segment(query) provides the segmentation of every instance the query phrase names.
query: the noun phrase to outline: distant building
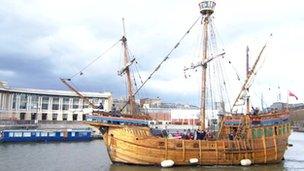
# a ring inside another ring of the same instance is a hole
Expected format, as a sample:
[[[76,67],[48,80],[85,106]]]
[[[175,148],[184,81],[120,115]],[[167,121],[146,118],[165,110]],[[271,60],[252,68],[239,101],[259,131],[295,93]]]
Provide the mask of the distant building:
[[[144,99],[140,99],[140,107],[145,108],[157,108],[161,106],[161,99],[159,98],[154,99],[148,98],[142,98]]]
[[[280,110],[288,107],[290,109],[296,109],[294,110],[300,109],[304,109],[304,104],[302,103],[291,104],[280,102],[276,102],[274,103],[269,107],[266,109],[271,110]]]
[[[152,105],[148,107],[144,107],[140,110],[144,113],[149,115],[152,119],[152,120],[163,121],[169,121],[170,123],[184,125],[199,125],[200,121],[199,119],[200,113],[200,108],[192,105],[179,104],[173,103],[161,103],[156,106],[158,107],[151,107]],[[222,108],[223,104],[221,103],[216,103],[214,109],[207,109],[206,112],[206,126],[211,126],[209,125],[215,122],[216,124],[218,120],[218,116],[219,112],[223,110]],[[141,103],[141,106],[144,106],[144,104],[148,104],[152,101],[151,100],[150,98],[146,103]]]
[[[273,110],[280,110],[287,107],[288,104],[286,103],[280,102],[276,102],[272,104],[268,109]]]
[[[150,116],[152,120],[169,121],[171,121],[171,109],[167,108],[142,108],[141,111],[142,113],[147,114]]]
[[[112,106],[110,110],[114,110],[119,111],[123,113],[128,113],[130,111],[130,107],[127,99],[122,97],[121,98],[115,99],[113,99],[113,101]],[[136,100],[135,102],[136,108],[138,111],[140,107],[139,106],[138,102]]]
[[[75,93],[70,91],[54,90],[35,89],[21,88],[10,88],[4,83],[0,81],[0,119],[25,120],[47,120],[70,121],[80,121],[85,120],[85,114],[92,113],[92,107],[86,102],[82,99],[78,97]],[[85,96],[93,103],[97,106],[99,106],[101,102],[105,111],[110,111],[112,104],[112,94],[109,92],[100,93],[96,92],[80,92]]]

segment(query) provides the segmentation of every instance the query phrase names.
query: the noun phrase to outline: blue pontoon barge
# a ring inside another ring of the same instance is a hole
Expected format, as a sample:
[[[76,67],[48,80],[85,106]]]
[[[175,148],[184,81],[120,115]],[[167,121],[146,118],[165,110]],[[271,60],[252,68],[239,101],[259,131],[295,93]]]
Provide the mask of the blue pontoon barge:
[[[5,130],[1,131],[0,140],[0,142],[50,142],[55,141],[59,142],[70,141],[88,141],[92,140],[92,130],[90,129],[65,129],[63,130]]]

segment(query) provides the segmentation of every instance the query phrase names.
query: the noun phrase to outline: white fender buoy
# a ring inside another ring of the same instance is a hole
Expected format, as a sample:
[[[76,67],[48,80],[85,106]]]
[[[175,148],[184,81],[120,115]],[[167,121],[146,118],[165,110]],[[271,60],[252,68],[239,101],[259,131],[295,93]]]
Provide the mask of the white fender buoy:
[[[165,160],[161,162],[161,166],[164,167],[172,167],[174,165],[174,161],[172,160]]]
[[[189,159],[189,161],[191,164],[195,164],[198,163],[198,159],[196,158],[193,158]]]
[[[240,162],[242,166],[250,166],[252,163],[250,159],[242,159]]]

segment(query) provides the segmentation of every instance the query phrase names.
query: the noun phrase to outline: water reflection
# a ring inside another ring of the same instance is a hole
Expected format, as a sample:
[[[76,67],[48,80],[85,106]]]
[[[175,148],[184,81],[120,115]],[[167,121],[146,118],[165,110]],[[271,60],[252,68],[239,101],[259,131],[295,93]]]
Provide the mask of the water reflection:
[[[123,165],[119,165],[115,164],[110,166],[110,171],[138,171],[136,170],[145,171],[186,171],[184,170],[191,171],[281,171],[285,170],[282,162],[279,164],[260,165],[247,167],[239,166],[190,166],[184,167],[184,166],[169,168],[163,168],[155,166],[143,166]]]

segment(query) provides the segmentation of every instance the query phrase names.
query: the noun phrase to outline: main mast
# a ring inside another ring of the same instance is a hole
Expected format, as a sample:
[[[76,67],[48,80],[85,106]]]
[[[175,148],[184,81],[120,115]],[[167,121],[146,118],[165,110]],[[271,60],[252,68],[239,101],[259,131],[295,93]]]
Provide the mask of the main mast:
[[[124,65],[125,65],[124,69],[123,69],[126,74],[127,83],[128,95],[128,102],[130,106],[128,107],[130,107],[128,112],[130,113],[128,114],[135,114],[136,110],[135,109],[135,99],[133,95],[133,86],[132,84],[130,71],[129,67],[131,63],[130,60],[128,52],[128,49],[126,36],[125,29],[124,18],[122,19],[123,25],[123,35],[122,39],[121,39],[124,50]]]
[[[249,48],[247,45],[246,52],[246,79],[248,79],[250,75],[249,60]],[[246,91],[247,91],[248,95],[247,93],[246,102],[246,110],[245,115],[248,114],[249,114],[250,108],[250,101],[249,90],[249,86]]]
[[[200,10],[201,15],[202,13],[203,21],[204,36],[203,49],[202,62],[203,64],[206,60],[207,62],[208,44],[208,27],[210,16],[213,14],[216,3],[212,1],[204,1],[199,4]],[[200,120],[201,126],[200,124],[201,129],[205,130],[205,125],[206,105],[206,78],[207,74],[206,70],[207,66],[207,64],[206,62],[203,66],[202,71],[202,77],[201,96],[201,101],[200,116]]]

